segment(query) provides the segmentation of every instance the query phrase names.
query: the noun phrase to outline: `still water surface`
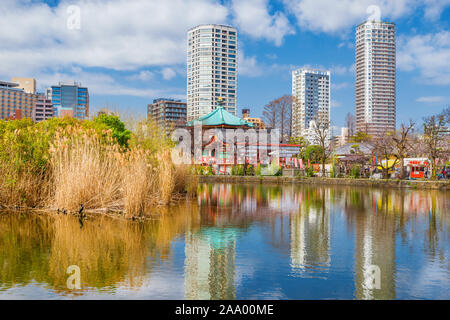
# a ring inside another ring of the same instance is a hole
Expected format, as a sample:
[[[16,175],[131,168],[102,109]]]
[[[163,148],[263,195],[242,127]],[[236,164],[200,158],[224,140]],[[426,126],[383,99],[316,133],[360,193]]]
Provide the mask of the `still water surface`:
[[[199,198],[173,207],[159,209],[157,218],[144,222],[125,221],[102,216],[89,218],[81,229],[77,218],[52,214],[0,213],[0,299],[263,299],[449,299],[448,224],[447,214],[450,210],[449,192],[333,187],[204,184],[200,186]],[[81,271],[81,290],[67,290],[67,268],[71,265],[78,265]],[[380,271],[380,289],[371,281],[371,275],[363,271],[374,264]]]

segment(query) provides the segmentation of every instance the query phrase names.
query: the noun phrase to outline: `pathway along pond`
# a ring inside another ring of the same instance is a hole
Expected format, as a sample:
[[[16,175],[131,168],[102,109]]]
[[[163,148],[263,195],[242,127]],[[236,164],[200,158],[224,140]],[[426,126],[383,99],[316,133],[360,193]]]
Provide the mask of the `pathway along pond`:
[[[429,191],[298,185],[275,186],[263,185],[201,184],[198,198],[179,205],[161,209],[159,219],[142,222],[128,221],[101,216],[89,218],[81,229],[77,217],[49,214],[0,212],[0,299],[278,299],[449,299],[448,227],[447,214],[450,210],[450,193],[436,190]],[[67,268],[73,265],[80,267],[80,289],[67,289]],[[379,283],[376,278],[377,268],[380,272]]]

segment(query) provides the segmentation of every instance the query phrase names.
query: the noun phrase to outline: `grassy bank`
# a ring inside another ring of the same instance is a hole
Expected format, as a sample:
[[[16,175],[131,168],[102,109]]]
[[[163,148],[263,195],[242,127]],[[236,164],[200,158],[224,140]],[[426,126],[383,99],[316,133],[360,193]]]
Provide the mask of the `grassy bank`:
[[[151,206],[168,203],[179,195],[186,193],[189,188],[189,178],[186,167],[173,165],[169,154],[173,144],[155,124],[146,122],[136,123],[133,132],[128,131],[118,117],[108,116],[101,116],[93,120],[79,121],[75,119],[53,119],[36,124],[29,120],[0,121],[0,207],[9,208],[44,208],[77,211],[82,203],[86,209],[100,209],[125,211],[128,216],[143,215]]]
[[[364,186],[368,187],[397,188],[433,189],[450,190],[450,181],[429,181],[407,180],[390,180],[338,178],[303,177],[262,176],[223,176],[200,176],[198,181],[206,183],[257,183],[264,184],[268,183],[281,184],[307,184],[330,185]]]

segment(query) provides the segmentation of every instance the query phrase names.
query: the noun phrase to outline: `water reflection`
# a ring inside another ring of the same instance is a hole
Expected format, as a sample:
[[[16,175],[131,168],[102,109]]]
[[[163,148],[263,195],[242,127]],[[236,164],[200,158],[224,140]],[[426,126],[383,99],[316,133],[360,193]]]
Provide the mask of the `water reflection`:
[[[196,229],[198,222],[192,213],[197,212],[196,205],[172,209],[178,211],[170,215],[166,212],[159,212],[157,220],[144,223],[137,223],[103,216],[90,218],[81,229],[77,219],[71,216],[53,215],[40,215],[20,213],[3,213],[0,217],[0,291],[16,286],[25,286],[32,283],[44,283],[46,287],[63,295],[70,292],[66,285],[67,277],[66,270],[69,265],[76,265],[80,267],[83,290],[75,294],[80,294],[93,288],[113,293],[117,287],[127,287],[131,288],[141,286],[151,267],[151,260],[168,260],[171,242],[175,237],[183,234],[187,228]]]
[[[331,187],[206,184],[200,186],[198,199],[172,207],[156,209],[154,221],[132,222],[102,216],[90,217],[82,229],[76,218],[67,216],[8,213],[0,213],[0,298],[7,298],[11,292],[24,292],[23,298],[40,298],[36,286],[44,287],[54,297],[113,297],[130,295],[134,290],[143,298],[206,299],[238,299],[276,297],[294,299],[313,298],[378,299],[431,298],[448,299],[448,227],[446,214],[450,209],[448,193],[436,191],[398,190]],[[80,267],[82,275],[82,289],[74,293],[66,288],[66,267],[74,264]],[[379,266],[381,273],[381,289],[370,287],[370,277],[365,270],[372,265]],[[181,291],[171,291],[170,281],[184,284]],[[162,296],[155,296],[156,292],[162,292]]]
[[[317,190],[322,196],[316,197],[312,190],[304,194],[304,201],[301,201],[298,212],[292,214],[290,219],[291,233],[291,245],[290,249],[291,255],[291,266],[294,272],[302,276],[304,273],[313,271],[318,267],[329,267],[330,263],[330,233],[329,210],[327,210],[324,196],[325,190]]]

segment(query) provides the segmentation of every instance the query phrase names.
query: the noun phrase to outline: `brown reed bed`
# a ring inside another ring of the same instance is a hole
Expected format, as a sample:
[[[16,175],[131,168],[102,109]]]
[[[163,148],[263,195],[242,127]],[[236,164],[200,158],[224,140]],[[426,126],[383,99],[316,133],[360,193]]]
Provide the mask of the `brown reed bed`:
[[[171,162],[170,150],[172,146],[162,144],[160,139],[140,137],[135,138],[136,142],[127,148],[119,145],[112,137],[110,132],[86,128],[80,125],[70,125],[57,129],[48,144],[48,154],[45,155],[47,162],[40,170],[29,170],[26,165],[20,167],[11,160],[15,157],[13,148],[10,153],[5,146],[1,146],[0,171],[4,175],[0,179],[0,205],[10,208],[18,208],[63,209],[69,212],[76,212],[82,203],[85,210],[122,212],[127,217],[144,216],[154,206],[170,204],[175,199],[195,193],[195,178],[190,178],[188,166],[176,166]],[[157,132],[156,128],[151,128],[152,132]]]

